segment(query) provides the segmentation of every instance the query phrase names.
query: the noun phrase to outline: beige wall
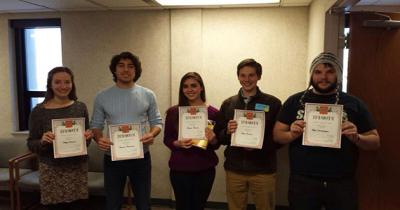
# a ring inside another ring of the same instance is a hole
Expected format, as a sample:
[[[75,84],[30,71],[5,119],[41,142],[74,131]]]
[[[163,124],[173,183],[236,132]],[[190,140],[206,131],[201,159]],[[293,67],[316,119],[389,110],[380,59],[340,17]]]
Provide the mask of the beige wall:
[[[334,4],[338,0],[313,0],[310,6],[309,17],[309,26],[308,37],[309,43],[308,48],[307,69],[305,74],[307,79],[308,77],[308,69],[313,59],[320,53],[324,51],[325,37],[325,17],[326,13]],[[308,79],[306,80],[308,83]]]
[[[13,126],[14,120],[12,108],[12,103],[10,103],[12,97],[10,89],[12,85],[11,80],[14,78],[10,74],[10,69],[11,65],[9,61],[10,54],[9,47],[8,22],[6,18],[0,16],[0,47],[1,51],[0,56],[0,84],[1,88],[0,101],[0,136],[5,137],[9,137],[13,130]]]
[[[15,106],[11,84],[14,79],[12,64],[12,53],[9,43],[8,19],[13,18],[62,17],[63,63],[75,72],[79,99],[87,104],[91,113],[94,95],[100,90],[113,84],[110,73],[107,68],[111,55],[127,50],[134,52],[141,58],[144,70],[139,83],[154,90],[157,95],[160,109],[163,114],[170,105],[177,103],[177,95],[181,76],[188,71],[197,71],[202,75],[205,82],[209,104],[219,107],[222,101],[229,96],[237,93],[240,86],[236,77],[236,65],[242,59],[252,57],[259,61],[264,67],[263,76],[259,84],[261,89],[278,97],[283,101],[291,94],[304,89],[306,81],[304,75],[308,53],[309,20],[307,7],[292,7],[288,8],[205,9],[160,10],[142,11],[94,12],[44,13],[10,15],[6,14],[0,15],[0,85],[2,92],[0,96],[0,137],[9,137],[13,130],[15,114],[11,108]],[[161,142],[161,136],[152,148],[153,164],[153,181],[152,198],[170,198],[172,193],[169,185],[167,161],[170,153]],[[283,149],[279,157],[278,186],[278,204],[286,204],[287,178],[287,151]],[[223,157],[223,147],[218,151],[220,159],[215,184],[209,201],[225,201],[225,181],[222,167]]]

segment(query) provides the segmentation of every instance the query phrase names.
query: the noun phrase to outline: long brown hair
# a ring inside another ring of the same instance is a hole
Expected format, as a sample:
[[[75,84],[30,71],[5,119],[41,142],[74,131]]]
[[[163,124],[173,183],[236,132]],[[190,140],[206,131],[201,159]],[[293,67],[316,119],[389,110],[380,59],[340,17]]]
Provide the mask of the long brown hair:
[[[206,97],[204,84],[202,79],[200,75],[196,72],[187,72],[182,78],[180,82],[179,93],[179,101],[178,105],[181,106],[189,106],[189,102],[186,96],[184,95],[183,90],[183,86],[185,81],[190,78],[195,80],[199,83],[202,88],[202,90],[200,94],[200,96],[203,102],[206,102]]]
[[[69,94],[68,93],[68,98],[75,101],[77,100],[76,91],[74,80],[74,77],[72,71],[67,67],[55,67],[48,73],[47,82],[47,86],[46,84],[47,89],[43,103],[47,102],[48,101],[53,98],[54,98],[54,93],[51,86],[54,75],[55,74],[60,72],[64,72],[70,75],[72,84],[72,88]]]

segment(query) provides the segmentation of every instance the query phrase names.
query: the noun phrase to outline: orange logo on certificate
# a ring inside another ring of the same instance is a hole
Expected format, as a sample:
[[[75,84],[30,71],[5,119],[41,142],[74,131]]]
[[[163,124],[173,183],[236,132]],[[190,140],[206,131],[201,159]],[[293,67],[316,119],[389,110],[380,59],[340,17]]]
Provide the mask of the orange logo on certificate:
[[[122,125],[121,127],[120,125],[120,130],[124,133],[128,133],[130,129],[130,126],[128,125]]]
[[[320,108],[319,111],[320,114],[328,114],[328,106],[326,105],[322,105],[318,108]]]
[[[252,112],[247,112],[245,113],[246,119],[251,120],[254,118],[254,113]]]
[[[189,107],[188,109],[188,113],[192,114],[190,115],[195,115],[198,111],[196,107]]]
[[[64,123],[66,128],[71,128],[73,125],[73,121],[71,120],[68,120],[64,121]]]

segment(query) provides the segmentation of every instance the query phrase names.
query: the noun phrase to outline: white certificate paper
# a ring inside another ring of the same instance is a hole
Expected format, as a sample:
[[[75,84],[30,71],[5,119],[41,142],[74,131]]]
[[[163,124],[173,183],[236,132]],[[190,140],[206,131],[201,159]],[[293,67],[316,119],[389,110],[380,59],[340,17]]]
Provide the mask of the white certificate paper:
[[[111,153],[112,161],[116,161],[123,160],[144,158],[143,145],[140,140],[141,136],[141,125],[139,124],[130,123],[130,124],[109,125],[110,141],[114,143],[111,146]]]
[[[179,109],[179,135],[178,139],[182,139],[187,138],[194,139],[198,140],[205,139],[205,130],[208,124],[207,119],[208,121],[208,112],[207,107],[203,106],[180,106]]]
[[[236,132],[231,135],[231,146],[260,149],[262,148],[263,144],[265,128],[265,111],[241,110],[235,109],[234,118],[238,125]]]
[[[333,148],[341,148],[341,130],[343,109],[342,105],[329,104],[325,104],[305,103],[305,119],[306,124],[303,136],[303,145],[312,146],[326,147]]]
[[[85,118],[69,118],[67,119],[52,119],[52,131],[55,135],[55,139],[53,143],[54,158],[62,158],[75,156],[86,155],[87,153],[86,140],[84,136],[85,128]]]

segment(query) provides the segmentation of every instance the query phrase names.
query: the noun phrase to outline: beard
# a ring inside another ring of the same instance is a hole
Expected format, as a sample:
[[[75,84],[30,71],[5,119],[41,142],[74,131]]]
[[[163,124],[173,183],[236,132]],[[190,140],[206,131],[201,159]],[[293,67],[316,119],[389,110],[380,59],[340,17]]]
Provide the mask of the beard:
[[[329,85],[328,87],[323,89],[318,86],[318,84],[317,84],[313,81],[311,81],[311,86],[318,92],[324,94],[330,93],[337,88],[337,82],[335,82]]]

